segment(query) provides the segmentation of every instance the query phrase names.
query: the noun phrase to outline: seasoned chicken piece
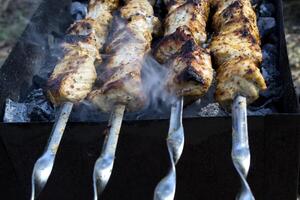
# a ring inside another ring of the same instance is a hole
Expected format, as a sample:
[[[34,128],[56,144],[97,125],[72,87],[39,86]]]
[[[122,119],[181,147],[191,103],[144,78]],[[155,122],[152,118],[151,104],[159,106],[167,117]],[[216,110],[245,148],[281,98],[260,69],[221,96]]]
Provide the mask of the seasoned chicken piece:
[[[256,100],[259,95],[259,91],[266,89],[266,85],[263,77],[259,69],[255,63],[251,59],[243,58],[235,58],[231,60],[222,64],[217,71],[217,87],[215,96],[217,101],[222,103],[226,107],[230,106],[232,102],[236,95],[242,95],[246,97],[248,102],[252,102]]]
[[[186,1],[188,0],[164,0],[164,2],[167,7],[167,9],[169,13],[176,9],[178,7],[188,2]]]
[[[146,0],[139,1],[135,0],[127,0],[126,3],[126,5],[121,8],[121,13],[122,17],[128,20],[133,16],[137,15],[148,16],[154,16],[154,13],[153,8],[150,3]]]
[[[75,41],[67,41],[62,44],[64,54],[62,59],[57,64],[54,69],[52,74],[49,79],[47,85],[48,90],[47,92],[52,102],[56,105],[67,101],[74,102],[78,102],[84,99],[91,90],[97,76],[94,64],[97,58],[101,62],[101,59],[98,53],[99,49],[101,49],[105,42],[108,32],[109,25],[112,19],[112,12],[118,5],[118,0],[109,1],[95,0],[91,0],[89,6],[89,10],[85,19],[77,21],[71,25],[67,32],[68,37],[77,38]]]
[[[237,32],[231,33],[221,32],[213,37],[212,42],[211,40],[210,48],[212,52],[212,55],[214,59],[214,63],[217,67],[221,65],[225,62],[227,62],[235,58],[242,57],[251,58],[255,64],[260,64],[262,60],[262,55],[260,46],[252,36],[245,30],[237,30]]]
[[[88,10],[87,17],[87,18],[98,19],[96,20],[101,20],[103,15],[107,15],[104,13],[108,12],[111,13],[118,8],[119,4],[119,0],[89,0]]]
[[[194,44],[194,42],[190,41],[185,44],[182,49],[180,53],[173,59],[167,65],[170,69],[167,75],[167,88],[170,93],[174,93],[178,96],[188,96],[199,97],[207,92],[211,84],[213,77],[213,70],[211,64],[211,59],[210,54],[208,50]]]
[[[206,23],[208,19],[209,11],[209,5],[208,0],[203,0],[198,3],[189,2],[182,4],[180,2],[176,9],[170,10],[169,11],[164,23],[165,29],[165,36],[159,44],[154,53],[155,56],[159,62],[163,63],[167,61],[171,57],[179,51],[186,41],[192,39],[199,45],[206,41]],[[172,3],[172,1],[166,3]]]
[[[191,3],[186,3],[178,7],[174,11],[170,12],[166,18],[164,25],[165,25],[165,35],[169,35],[173,33],[180,27],[187,33],[191,35],[194,39],[198,45],[199,44],[202,43],[206,41],[206,21],[208,20],[209,10],[209,6],[207,1],[201,1],[201,4],[195,3],[189,2]]]
[[[208,19],[210,9],[208,0],[203,0],[198,2],[194,2],[179,0],[165,0],[168,10],[168,14],[164,22],[165,27],[164,38],[159,42],[158,46],[154,52],[154,55],[159,63],[167,63],[166,65],[169,69],[166,79],[166,87],[169,92],[179,96],[188,96],[194,99],[201,96],[207,92],[211,84],[213,77],[213,72],[209,50],[201,47],[207,38],[206,31],[206,23]]]
[[[212,40],[211,45],[211,50],[213,54],[214,60],[217,66],[232,59],[236,57],[251,57],[258,65],[262,60],[262,56],[260,46],[260,42],[259,33],[256,22],[256,15],[251,6],[250,2],[244,0],[237,1],[218,1],[219,6],[216,12],[213,17],[213,25],[212,25],[216,32]],[[224,2],[223,4],[220,2]]]
[[[116,25],[120,27],[114,27],[112,33],[109,33],[112,37],[108,43],[104,53],[110,55],[104,69],[98,73],[98,81],[102,83],[100,87],[96,88],[89,94],[88,99],[95,105],[105,112],[110,112],[115,105],[120,104],[126,105],[127,111],[136,111],[142,108],[145,103],[145,97],[143,90],[141,75],[142,66],[145,54],[149,51],[152,39],[152,34],[156,25],[158,20],[153,15],[153,8],[147,0],[129,0],[121,10],[122,19],[118,19],[116,15]],[[140,10],[145,7],[148,10]],[[125,20],[124,24],[121,23]]]
[[[262,55],[260,45],[259,33],[256,22],[256,16],[251,6],[250,0],[212,0],[212,4],[217,9],[213,16],[213,28],[215,32],[210,47],[213,56],[213,60],[217,67],[217,81],[216,98],[219,103],[225,106],[229,105],[237,95],[243,95],[247,97],[248,103],[251,103],[259,97],[259,92],[266,89],[266,84],[260,72],[259,67],[262,60]]]
[[[153,53],[156,59],[159,63],[165,63],[181,50],[182,46],[188,41],[194,39],[187,33],[185,33],[185,31],[179,27],[173,34],[165,36],[159,43],[157,47],[154,51]]]
[[[68,101],[72,102],[76,102],[84,99],[91,89],[93,84],[96,79],[96,73],[94,65],[94,62],[97,57],[99,57],[95,42],[92,38],[86,38],[86,39],[77,41],[73,43],[63,43],[62,47],[64,50],[64,56],[62,60],[56,65],[54,70],[51,76],[48,81],[47,85],[48,89],[48,95],[52,103],[56,105]]]
[[[251,34],[255,39],[259,41],[259,34],[256,22],[257,18],[255,13],[251,6],[251,4],[249,0],[237,0],[239,1],[234,0],[226,1],[223,0],[219,1],[220,0],[216,1],[218,6],[216,11],[213,16],[213,20],[212,25],[215,30],[221,30],[225,32],[226,31],[230,30],[235,31],[235,29],[240,29],[244,27],[248,28],[251,33]],[[212,3],[212,4],[216,4],[216,3],[213,3],[216,0],[212,0]]]

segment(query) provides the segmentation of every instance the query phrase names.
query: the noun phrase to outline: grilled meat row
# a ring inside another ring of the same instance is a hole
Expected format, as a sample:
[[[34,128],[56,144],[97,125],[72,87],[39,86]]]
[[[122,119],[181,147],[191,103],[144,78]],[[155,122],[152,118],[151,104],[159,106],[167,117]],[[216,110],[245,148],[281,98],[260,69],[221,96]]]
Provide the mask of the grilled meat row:
[[[164,38],[159,42],[158,47],[154,50],[154,55],[158,61],[168,67],[169,69],[166,80],[166,85],[169,92],[181,96],[189,96],[198,97],[206,93],[213,79],[213,70],[211,64],[210,51],[202,46],[207,39],[206,30],[206,25],[208,18],[210,9],[209,4],[209,0],[195,1],[173,0],[165,0],[168,11],[164,24]]]
[[[118,104],[126,105],[127,111],[136,111],[144,106],[146,98],[143,89],[141,74],[142,67],[145,55],[149,52],[152,39],[152,35],[159,23],[158,19],[154,15],[153,8],[149,1],[145,0],[127,0],[124,5],[120,10],[120,15],[115,17],[114,22],[114,26],[110,34],[111,38],[110,38],[104,52],[108,55],[108,58],[105,65],[98,75],[99,82],[103,83],[89,94],[88,99],[89,100],[103,111],[107,112],[111,111],[114,106]]]
[[[64,52],[62,59],[60,59],[54,69],[52,74],[49,79],[47,84],[48,94],[52,102],[56,105],[67,101],[76,103],[79,102],[85,98],[91,90],[94,83],[97,77],[96,71],[94,63],[96,60],[101,61],[101,58],[98,52],[102,48],[107,36],[109,25],[112,20],[112,13],[118,6],[118,0],[91,0],[88,7],[88,11],[87,15],[84,19],[76,21],[67,31],[67,36],[75,39],[64,42],[61,46]]]
[[[237,95],[242,95],[248,98],[247,99],[248,103],[251,103],[259,97],[259,92],[266,89],[266,85],[263,77],[259,69],[262,59],[262,54],[260,46],[260,40],[259,33],[256,21],[256,14],[252,8],[250,0],[211,0],[212,5],[216,11],[213,16],[212,28],[214,29],[214,33],[210,47],[210,48],[214,62],[217,68],[217,85],[215,98],[218,102],[226,107],[229,106]]]
[[[164,36],[153,53],[157,60],[169,68],[166,80],[166,87],[169,92],[178,96],[189,96],[198,97],[206,93],[213,79],[213,72],[209,49],[202,46],[207,41],[206,26],[211,7],[216,11],[213,15],[212,27],[214,32],[210,46],[209,45],[217,71],[217,77],[216,100],[223,105],[229,105],[236,95],[245,95],[250,103],[257,99],[260,91],[266,89],[266,84],[259,70],[262,57],[259,34],[256,22],[256,16],[249,0],[207,0],[197,1],[175,0],[165,0],[168,12],[164,22]],[[153,11],[153,3],[146,0],[127,0],[114,19],[114,25],[109,35],[109,40],[104,50],[108,57],[104,65],[98,72],[98,79],[101,84],[90,92],[97,76],[94,62],[101,59],[98,50],[102,48],[107,38],[109,25],[113,19],[112,12],[118,5],[118,0],[91,0],[89,4],[89,11],[85,19],[76,22],[68,29],[67,34],[80,37],[70,42],[63,43],[64,57],[56,66],[48,82],[48,93],[53,104],[59,104],[65,101],[77,102],[83,100],[88,94],[88,99],[102,110],[108,112],[117,104],[125,104],[128,111],[135,111],[143,107],[145,100],[141,77],[141,73],[144,56],[149,52],[153,33],[158,33],[159,22]]]

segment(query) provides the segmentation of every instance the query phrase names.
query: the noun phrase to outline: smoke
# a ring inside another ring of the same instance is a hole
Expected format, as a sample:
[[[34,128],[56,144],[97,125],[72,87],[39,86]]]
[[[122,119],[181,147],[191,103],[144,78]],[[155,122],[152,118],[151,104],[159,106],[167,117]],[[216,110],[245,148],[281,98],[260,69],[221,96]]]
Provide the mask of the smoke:
[[[148,99],[148,107],[160,112],[163,106],[164,107],[169,107],[177,100],[176,96],[170,94],[166,89],[166,88],[165,84],[168,72],[169,69],[165,66],[160,64],[155,60],[151,54],[147,54],[143,65],[142,73],[143,85],[146,96]]]

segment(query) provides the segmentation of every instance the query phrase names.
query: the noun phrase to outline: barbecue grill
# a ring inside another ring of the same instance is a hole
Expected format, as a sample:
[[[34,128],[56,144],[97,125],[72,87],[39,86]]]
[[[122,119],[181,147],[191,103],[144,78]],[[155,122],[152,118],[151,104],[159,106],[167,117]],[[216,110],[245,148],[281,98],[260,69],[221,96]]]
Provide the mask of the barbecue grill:
[[[279,96],[271,102],[277,112],[261,115],[256,113],[248,118],[249,135],[251,152],[251,164],[248,179],[249,184],[256,199],[296,199],[298,183],[299,162],[298,133],[300,128],[297,99],[294,90],[288,63],[283,25],[282,4],[281,0],[273,0],[276,10],[276,28],[275,33],[277,37],[279,80],[282,88]],[[185,147],[180,161],[177,166],[177,185],[175,199],[234,199],[240,188],[239,178],[235,170],[230,157],[231,147],[231,116],[198,117],[186,114],[183,120],[185,131]],[[165,140],[168,127],[168,115],[150,114],[140,118],[133,116],[127,116],[123,124],[119,141],[114,169],[111,178],[103,195],[103,199],[152,199],[155,186],[166,173],[169,167],[169,160]],[[64,0],[59,2],[52,0],[42,2],[22,36],[3,66],[0,70],[0,116],[2,120],[7,104],[7,98],[17,101],[27,96],[28,92],[32,90],[33,84],[39,83],[36,76],[40,69],[52,62],[53,57],[49,56],[51,39],[51,35],[64,32],[72,20],[68,9],[72,1]],[[52,173],[45,188],[41,194],[40,199],[93,199],[92,179],[94,163],[99,155],[105,135],[101,134],[105,128],[107,116],[102,117],[100,122],[95,122],[94,117],[76,118],[81,111],[79,107],[71,117],[72,122],[68,124],[56,160]],[[16,123],[0,123],[1,140],[0,151],[2,158],[0,180],[2,191],[10,199],[29,199],[31,191],[31,174],[33,165],[42,152],[51,131],[52,122],[41,122],[39,118],[38,122]]]

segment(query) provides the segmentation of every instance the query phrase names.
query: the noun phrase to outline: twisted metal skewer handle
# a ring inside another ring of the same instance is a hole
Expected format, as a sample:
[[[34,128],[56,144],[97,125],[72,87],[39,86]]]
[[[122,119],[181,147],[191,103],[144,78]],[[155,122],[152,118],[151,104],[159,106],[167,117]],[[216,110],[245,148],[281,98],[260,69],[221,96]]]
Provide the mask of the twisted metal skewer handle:
[[[231,156],[235,167],[240,177],[241,185],[241,190],[235,199],[240,200],[254,200],[254,197],[248,184],[246,179],[247,177],[250,165],[250,152],[248,138],[247,115],[247,105],[246,98],[242,96],[237,96],[234,100],[232,107],[232,151]]]
[[[114,110],[111,114],[108,127],[109,127],[109,131],[105,139],[100,157],[97,160],[94,167],[93,176],[94,199],[95,200],[97,200],[105,188],[109,179],[111,175],[114,163],[116,149],[120,130],[122,122],[125,109],[125,105],[117,105],[114,109]]]
[[[44,152],[42,156],[36,161],[32,174],[32,178],[31,182],[32,186],[31,200],[33,200],[38,197],[38,196],[45,186],[50,175],[53,167],[57,151],[65,129],[67,121],[68,121],[70,113],[71,113],[73,105],[73,103],[67,102],[62,105],[60,109],[58,118],[57,118],[52,130],[52,132],[50,136]]]
[[[167,141],[167,145],[170,158],[170,162],[171,166],[167,175],[167,176],[163,178],[155,188],[154,196],[154,200],[173,200],[175,195],[176,185],[176,171],[175,166],[179,159],[182,153],[184,145],[184,132],[182,122],[183,102],[183,98],[181,97],[172,108],[171,111],[170,123]]]

